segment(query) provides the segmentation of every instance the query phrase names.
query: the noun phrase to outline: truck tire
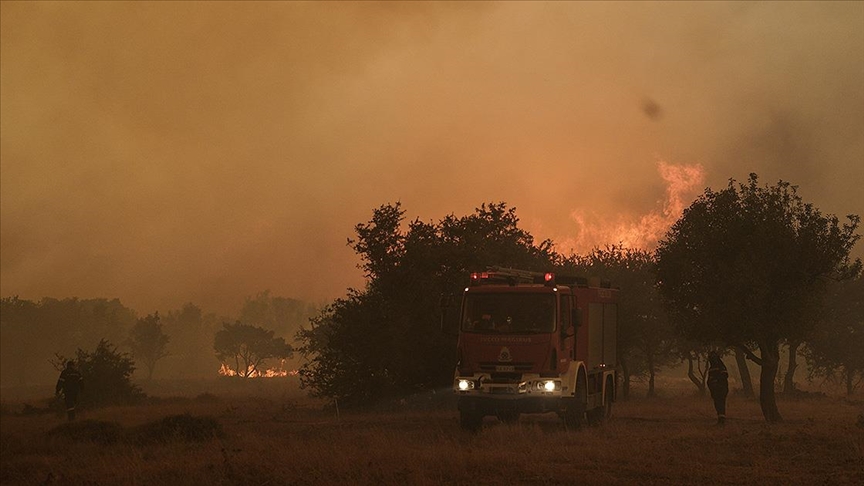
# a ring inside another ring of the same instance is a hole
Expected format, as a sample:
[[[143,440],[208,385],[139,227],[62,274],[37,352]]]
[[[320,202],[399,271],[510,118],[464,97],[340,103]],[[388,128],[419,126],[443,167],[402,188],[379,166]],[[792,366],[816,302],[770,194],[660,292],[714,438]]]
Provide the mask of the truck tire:
[[[606,381],[603,398],[603,406],[594,409],[588,412],[588,421],[593,425],[601,425],[605,420],[611,416],[612,412],[612,407],[614,396],[614,382],[610,376]]]
[[[467,431],[471,432],[475,432],[479,431],[482,425],[483,416],[476,412],[472,411],[460,410],[460,425],[461,429]]]
[[[587,387],[583,375],[580,374],[577,380],[575,394],[573,398],[567,400],[563,418],[564,422],[565,428],[572,431],[579,430],[586,421]]]

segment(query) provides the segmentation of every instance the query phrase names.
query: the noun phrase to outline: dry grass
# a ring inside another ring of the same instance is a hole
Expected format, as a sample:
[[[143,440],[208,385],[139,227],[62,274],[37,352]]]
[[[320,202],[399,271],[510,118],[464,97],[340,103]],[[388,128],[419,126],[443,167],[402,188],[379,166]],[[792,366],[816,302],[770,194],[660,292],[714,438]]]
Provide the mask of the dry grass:
[[[564,432],[554,415],[523,417],[519,424],[508,426],[488,417],[481,434],[461,433],[453,406],[421,408],[416,401],[385,411],[340,414],[293,393],[246,395],[234,393],[200,399],[175,399],[147,405],[101,409],[83,413],[82,419],[117,434],[117,441],[100,441],[56,432],[64,420],[56,415],[4,415],[0,422],[0,484],[154,484],[296,485],[399,484],[433,485],[446,484],[661,484],[666,485],[777,484],[864,484],[864,429],[855,424],[864,404],[835,397],[780,402],[786,423],[770,426],[763,423],[757,402],[732,396],[729,403],[729,421],[724,428],[715,427],[712,407],[708,398],[670,397],[617,403],[611,422],[574,433]],[[176,435],[157,441],[135,441],[136,434],[169,416],[214,417],[225,433],[202,441]]]

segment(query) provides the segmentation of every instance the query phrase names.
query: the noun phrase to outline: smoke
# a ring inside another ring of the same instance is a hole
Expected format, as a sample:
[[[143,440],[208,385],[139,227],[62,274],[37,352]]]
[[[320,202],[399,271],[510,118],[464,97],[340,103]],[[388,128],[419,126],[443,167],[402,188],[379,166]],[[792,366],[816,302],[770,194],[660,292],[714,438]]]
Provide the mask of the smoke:
[[[800,186],[803,198],[830,214],[864,214],[864,3],[446,3],[336,2],[192,3],[2,2],[0,20],[0,294],[35,299],[45,296],[118,297],[141,313],[177,308],[188,300],[218,312],[236,312],[245,297],[269,288],[274,294],[318,302],[343,295],[346,287],[363,285],[356,258],[344,241],[381,203],[401,201],[409,219],[436,220],[449,213],[466,214],[484,202],[503,200],[516,207],[525,227],[539,238],[554,238],[562,250],[587,248],[609,237],[649,246],[657,239],[653,229],[677,211],[666,173],[657,176],[657,160],[698,162],[705,174],[696,191],[756,172],[768,184],[782,178]]]

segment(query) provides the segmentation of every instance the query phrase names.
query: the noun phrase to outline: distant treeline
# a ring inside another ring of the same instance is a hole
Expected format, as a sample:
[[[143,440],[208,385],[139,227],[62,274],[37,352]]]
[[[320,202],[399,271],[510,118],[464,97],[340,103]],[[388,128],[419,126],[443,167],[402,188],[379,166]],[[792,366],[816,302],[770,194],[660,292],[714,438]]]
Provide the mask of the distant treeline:
[[[56,355],[74,356],[78,349],[92,350],[103,339],[118,347],[119,351],[129,351],[130,333],[137,320],[145,317],[116,299],[46,298],[34,302],[13,296],[0,299],[0,381],[3,387],[51,384],[57,377],[57,371],[51,361]],[[214,335],[227,323],[238,321],[274,331],[275,335],[286,338],[290,342],[303,324],[319,311],[315,305],[296,299],[274,296],[267,290],[246,300],[237,318],[206,313],[197,305],[189,302],[178,309],[157,315],[163,331],[168,337],[167,356],[159,361],[153,377],[162,379],[215,377],[220,367],[214,348]],[[135,378],[146,377],[146,370],[138,363]]]

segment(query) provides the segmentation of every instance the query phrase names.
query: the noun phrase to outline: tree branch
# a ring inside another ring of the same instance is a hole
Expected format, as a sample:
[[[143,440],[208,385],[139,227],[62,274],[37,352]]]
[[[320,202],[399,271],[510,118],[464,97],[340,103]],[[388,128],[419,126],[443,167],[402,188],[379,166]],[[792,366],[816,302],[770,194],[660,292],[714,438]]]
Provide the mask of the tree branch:
[[[738,344],[734,346],[747,356],[747,358],[755,363],[760,366],[762,366],[762,359],[758,357],[749,349],[745,345]]]

